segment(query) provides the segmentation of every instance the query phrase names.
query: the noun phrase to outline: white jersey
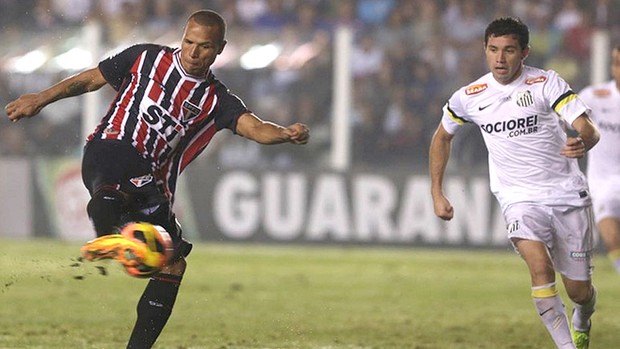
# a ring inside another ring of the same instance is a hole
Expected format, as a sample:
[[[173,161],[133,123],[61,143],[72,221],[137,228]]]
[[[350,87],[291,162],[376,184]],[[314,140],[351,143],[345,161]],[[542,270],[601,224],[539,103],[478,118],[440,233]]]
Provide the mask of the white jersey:
[[[591,118],[598,128],[601,135],[600,141],[588,153],[587,175],[594,205],[594,213],[597,222],[605,218],[611,217],[620,218],[620,93],[614,80],[608,82],[587,87],[580,92],[580,96],[592,109]]]
[[[582,100],[592,108],[591,118],[598,128],[601,135],[600,141],[588,153],[588,168],[587,173],[589,178],[594,179],[605,179],[613,177],[620,177],[620,92],[616,86],[614,80],[601,84],[587,87],[579,93]]]
[[[448,133],[455,134],[463,124],[472,123],[480,127],[489,155],[489,170],[491,190],[499,202],[503,210],[512,203],[531,202],[557,206],[590,206],[587,182],[579,167],[577,160],[564,157],[560,153],[566,142],[565,126],[572,124],[577,117],[590,111],[557,73],[525,66],[519,78],[508,85],[499,84],[489,72],[471,84],[460,89],[453,94],[443,109],[442,124]]]

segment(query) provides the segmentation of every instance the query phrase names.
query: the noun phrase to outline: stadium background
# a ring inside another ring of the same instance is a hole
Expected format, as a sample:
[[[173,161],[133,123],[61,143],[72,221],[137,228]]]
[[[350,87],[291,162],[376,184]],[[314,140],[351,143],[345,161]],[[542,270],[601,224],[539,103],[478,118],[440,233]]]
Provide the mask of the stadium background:
[[[504,229],[494,199],[488,191],[486,152],[476,129],[470,128],[456,139],[447,183],[448,194],[454,201],[457,217],[446,225],[433,216],[427,173],[427,148],[443,104],[452,91],[486,72],[482,47],[483,31],[489,21],[498,16],[519,16],[530,26],[532,52],[525,63],[557,71],[578,91],[591,82],[607,79],[609,47],[620,42],[619,0],[576,1],[390,0],[214,0],[0,0],[0,105],[5,105],[20,94],[40,90],[69,75],[95,64],[102,58],[134,43],[154,42],[177,47],[187,15],[199,8],[212,8],[223,14],[228,23],[227,47],[214,66],[215,73],[260,116],[285,124],[296,119],[311,126],[312,142],[304,147],[285,146],[261,147],[223,131],[200,158],[185,172],[176,208],[187,235],[194,240],[227,241],[266,241],[274,243],[333,243],[489,247],[505,246]],[[95,94],[61,101],[46,108],[38,118],[10,125],[5,116],[0,121],[0,236],[15,238],[48,237],[71,240],[85,240],[94,237],[84,211],[88,198],[79,178],[80,155],[85,133],[105,110],[112,90],[107,88]]]

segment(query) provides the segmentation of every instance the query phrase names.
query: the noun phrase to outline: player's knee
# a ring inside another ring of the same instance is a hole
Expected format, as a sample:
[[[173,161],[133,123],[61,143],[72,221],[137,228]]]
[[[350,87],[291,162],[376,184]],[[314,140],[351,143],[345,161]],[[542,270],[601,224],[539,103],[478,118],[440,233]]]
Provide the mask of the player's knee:
[[[97,236],[101,236],[115,233],[120,228],[121,216],[125,210],[126,202],[125,195],[121,192],[112,188],[101,188],[94,193],[87,206],[87,212],[94,226]]]
[[[587,281],[581,281],[565,280],[564,283],[566,289],[566,293],[570,299],[574,302],[578,304],[583,304],[588,302],[592,297],[594,290],[591,283]]]
[[[187,263],[185,259],[183,258],[179,258],[174,260],[170,263],[163,267],[161,271],[162,273],[174,275],[180,277],[184,275],[186,269]]]

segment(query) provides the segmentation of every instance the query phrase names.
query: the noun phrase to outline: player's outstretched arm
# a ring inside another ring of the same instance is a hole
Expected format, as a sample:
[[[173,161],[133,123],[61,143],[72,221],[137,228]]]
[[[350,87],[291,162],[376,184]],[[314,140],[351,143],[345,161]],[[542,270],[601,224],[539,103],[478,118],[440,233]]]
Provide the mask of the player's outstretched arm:
[[[69,97],[80,95],[84,93],[97,90],[107,83],[99,69],[95,67],[69,77],[38,93],[24,94],[17,99],[7,104],[5,110],[9,120],[14,121],[27,117],[31,117],[38,114],[45,106],[58,100]]]
[[[561,149],[561,154],[569,158],[582,158],[588,150],[589,150],[597,144],[600,138],[600,134],[597,128],[586,114],[582,114],[572,123],[572,127],[578,132],[578,137],[568,137],[565,146]]]
[[[301,123],[295,123],[287,127],[281,126],[272,122],[262,120],[252,113],[245,113],[238,119],[236,131],[239,135],[262,144],[276,144],[289,142],[295,144],[306,144],[309,140],[310,135],[308,127]]]
[[[435,214],[440,218],[444,220],[449,220],[453,218],[454,212],[452,205],[443,192],[443,181],[445,172],[450,155],[451,149],[451,144],[453,136],[447,132],[440,123],[432,138],[429,153],[429,168],[431,180],[431,192]]]

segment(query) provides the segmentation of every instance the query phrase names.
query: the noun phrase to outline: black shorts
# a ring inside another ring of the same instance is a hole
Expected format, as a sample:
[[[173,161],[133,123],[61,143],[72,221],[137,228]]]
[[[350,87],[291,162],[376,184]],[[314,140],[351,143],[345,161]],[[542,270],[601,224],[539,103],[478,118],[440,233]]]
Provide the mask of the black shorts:
[[[171,210],[169,202],[153,172],[153,166],[150,161],[144,158],[129,144],[114,140],[92,140],[85,145],[82,163],[82,179],[91,196],[103,188],[113,189],[120,192],[126,200],[126,209],[118,219],[118,227],[132,221],[143,221],[162,226],[170,234],[175,246],[175,255],[186,256],[191,249],[191,244],[182,238],[182,232],[174,214]]]

